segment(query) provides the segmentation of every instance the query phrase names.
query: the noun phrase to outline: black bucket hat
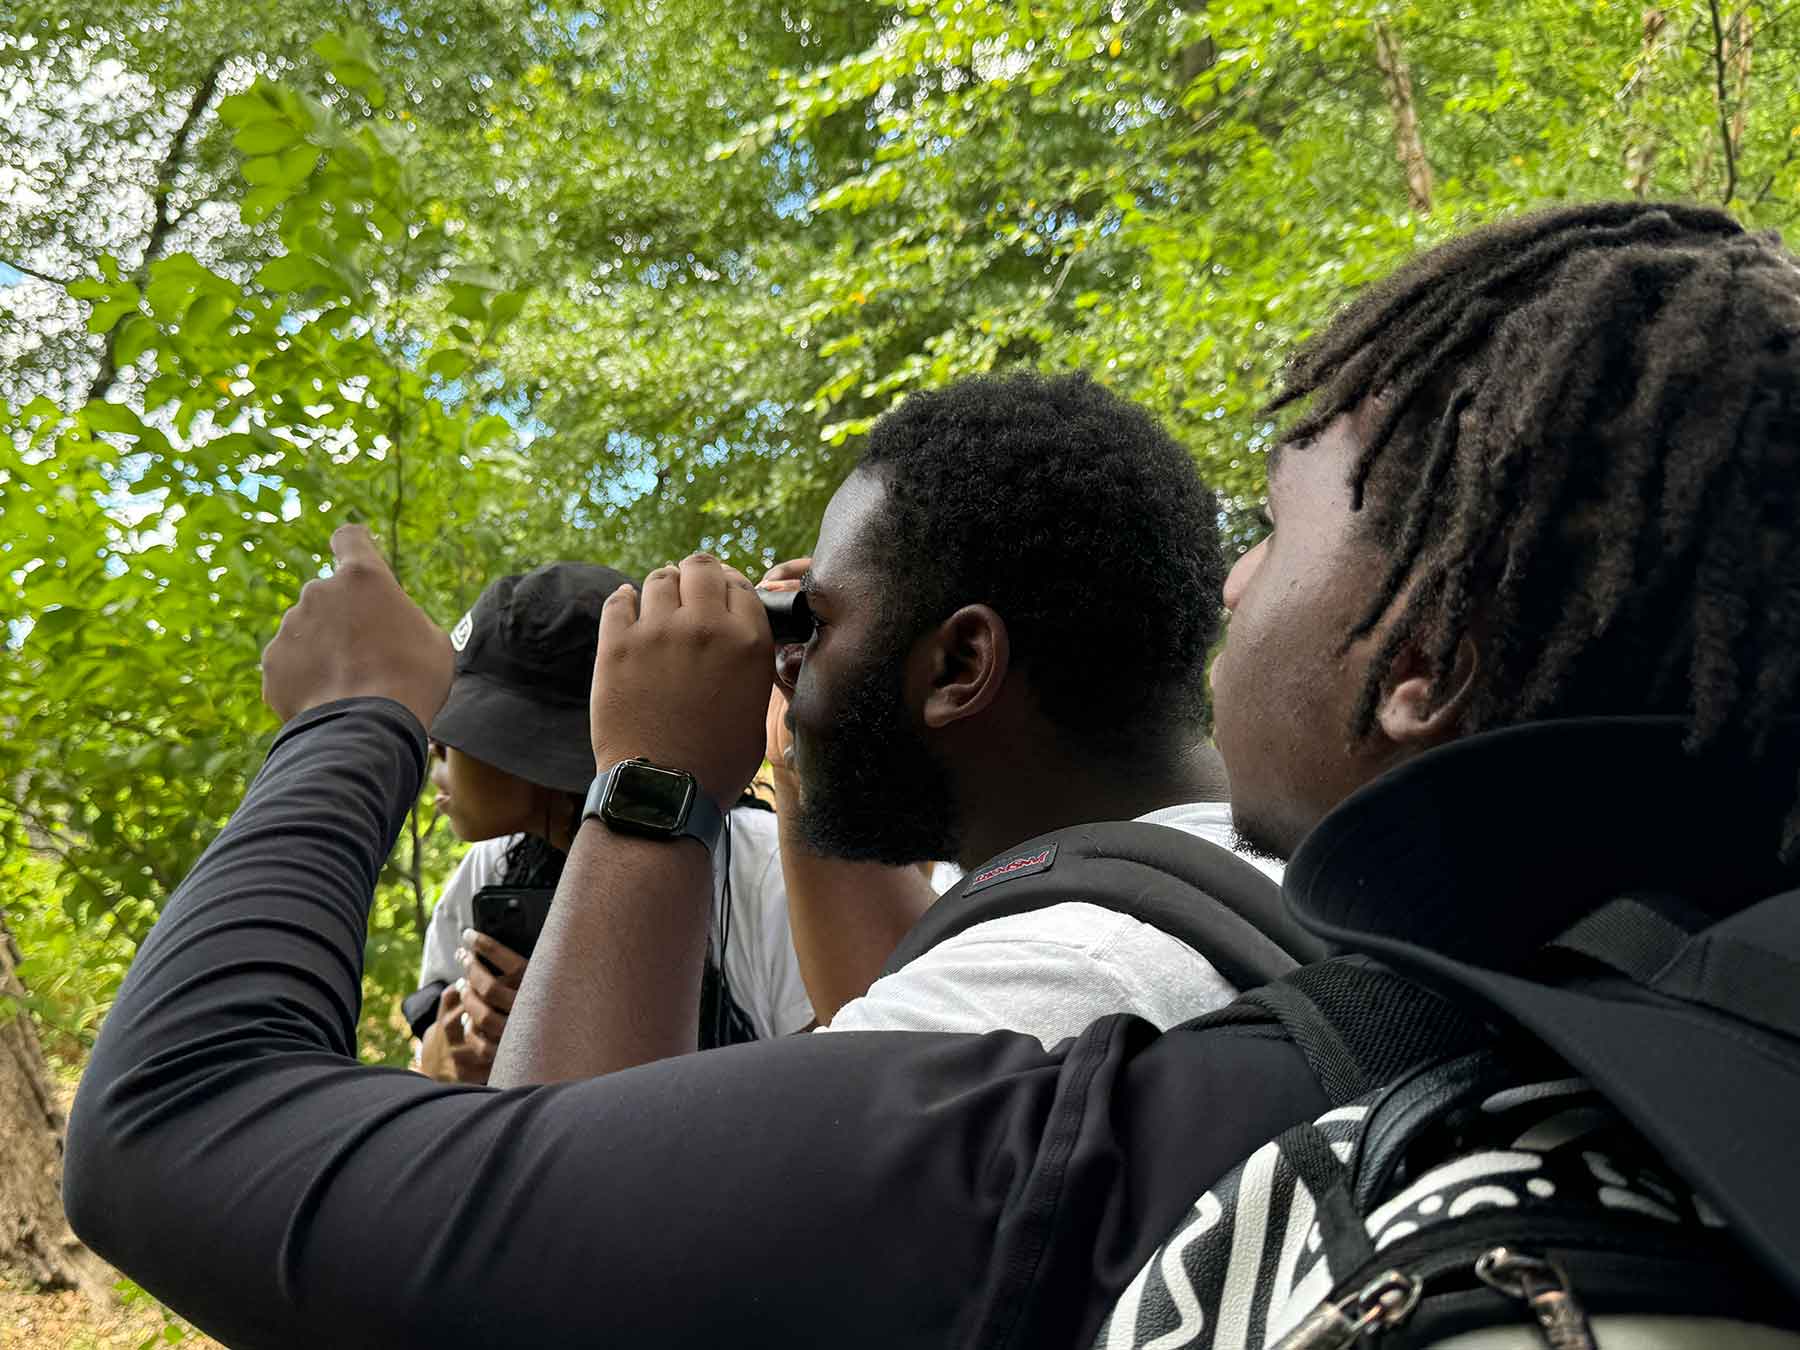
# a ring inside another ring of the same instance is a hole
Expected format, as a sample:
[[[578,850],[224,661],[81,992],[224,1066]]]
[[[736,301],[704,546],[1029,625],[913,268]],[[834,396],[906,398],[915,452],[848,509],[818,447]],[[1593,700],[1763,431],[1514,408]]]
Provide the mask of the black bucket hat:
[[[589,700],[601,607],[608,595],[634,579],[607,567],[573,562],[555,562],[492,582],[454,628],[455,676],[449,697],[429,730],[431,739],[530,782],[572,793],[585,792],[596,774],[589,729]]]

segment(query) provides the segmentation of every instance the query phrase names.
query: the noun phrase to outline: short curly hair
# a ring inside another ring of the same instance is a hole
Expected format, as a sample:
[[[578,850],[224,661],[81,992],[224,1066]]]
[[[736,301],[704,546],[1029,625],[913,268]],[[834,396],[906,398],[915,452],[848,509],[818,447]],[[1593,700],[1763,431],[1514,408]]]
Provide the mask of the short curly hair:
[[[876,423],[858,469],[880,476],[888,492],[888,512],[870,542],[875,559],[892,576],[895,640],[907,642],[966,603],[987,603],[1006,620],[1014,663],[1025,671],[1041,708],[1070,747],[1106,759],[1165,752],[1167,738],[1205,725],[1208,651],[1219,629],[1224,565],[1218,504],[1189,455],[1152,415],[1086,377],[1016,372],[972,378],[911,396]]]

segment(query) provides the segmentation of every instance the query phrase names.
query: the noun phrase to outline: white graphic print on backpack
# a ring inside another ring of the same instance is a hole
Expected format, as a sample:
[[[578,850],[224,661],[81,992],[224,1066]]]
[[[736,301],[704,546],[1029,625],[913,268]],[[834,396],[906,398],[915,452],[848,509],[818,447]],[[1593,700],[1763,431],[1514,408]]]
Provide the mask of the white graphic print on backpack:
[[[1284,1343],[1308,1349],[1356,1345],[1364,1334],[1419,1318],[1420,1302],[1441,1293],[1461,1294],[1457,1328],[1503,1320],[1538,1322],[1549,1336],[1551,1316],[1569,1346],[1588,1341],[1577,1289],[1569,1289],[1559,1266],[1532,1254],[1541,1249],[1667,1254],[1673,1234],[1704,1248],[1718,1246],[1717,1219],[1657,1166],[1645,1146],[1583,1082],[1571,1079],[1491,1090],[1501,1079],[1478,1063],[1485,1055],[1459,1062],[1328,1113],[1265,1144],[1200,1200],[1124,1291],[1094,1340],[1094,1350],[1258,1350]],[[1467,1293],[1484,1287],[1503,1295],[1470,1312]],[[1460,1079],[1460,1100],[1446,1100],[1444,1086]],[[1430,1111],[1408,1110],[1408,1100],[1433,1103]]]

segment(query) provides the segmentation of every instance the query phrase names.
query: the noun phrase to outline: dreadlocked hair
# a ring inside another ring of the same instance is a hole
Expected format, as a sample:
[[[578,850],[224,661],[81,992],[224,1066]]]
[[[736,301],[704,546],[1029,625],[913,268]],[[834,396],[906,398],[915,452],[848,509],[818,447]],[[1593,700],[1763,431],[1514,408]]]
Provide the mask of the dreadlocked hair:
[[[1677,205],[1606,203],[1554,210],[1483,228],[1424,254],[1355,301],[1293,357],[1272,410],[1307,401],[1286,439],[1299,447],[1339,416],[1360,410],[1365,435],[1350,488],[1391,561],[1346,647],[1400,606],[1378,647],[1354,715],[1353,736],[1369,732],[1393,660],[1406,643],[1418,644],[1441,688],[1465,636],[1477,642],[1486,671],[1460,724],[1465,733],[1526,719],[1608,713],[1682,713],[1692,753],[1726,744],[1760,757],[1776,724],[1800,709],[1800,267],[1773,233],[1751,234],[1721,211]],[[1783,855],[1800,852],[1800,809],[1784,830]]]

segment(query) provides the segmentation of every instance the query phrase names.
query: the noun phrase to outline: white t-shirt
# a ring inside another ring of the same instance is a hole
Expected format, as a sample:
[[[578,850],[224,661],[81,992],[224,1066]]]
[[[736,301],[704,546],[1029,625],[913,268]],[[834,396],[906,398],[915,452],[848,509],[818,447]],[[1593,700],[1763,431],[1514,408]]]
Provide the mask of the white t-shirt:
[[[728,813],[731,910],[723,967],[732,998],[746,1014],[760,1039],[798,1032],[816,1019],[801,976],[789,928],[787,898],[779,859],[777,822],[774,813],[739,806]],[[429,921],[420,973],[420,986],[453,982],[464,974],[454,955],[473,916],[473,896],[479,889],[503,881],[505,854],[518,836],[481,841],[469,848],[444,887]],[[715,920],[710,940],[713,959],[718,960],[721,923]],[[722,891],[725,848],[719,848],[715,895]]]
[[[978,924],[936,946],[898,972],[875,982],[866,995],[843,1006],[825,1031],[884,1030],[983,1032],[1004,1029],[1032,1034],[1048,1047],[1079,1033],[1101,1016],[1130,1011],[1164,1029],[1226,1005],[1237,992],[1205,958],[1177,939],[1130,916],[1097,905],[1071,902]],[[1176,828],[1229,848],[1234,842],[1228,803],[1192,803],[1166,807],[1137,819]],[[1239,854],[1279,881],[1280,864]]]

